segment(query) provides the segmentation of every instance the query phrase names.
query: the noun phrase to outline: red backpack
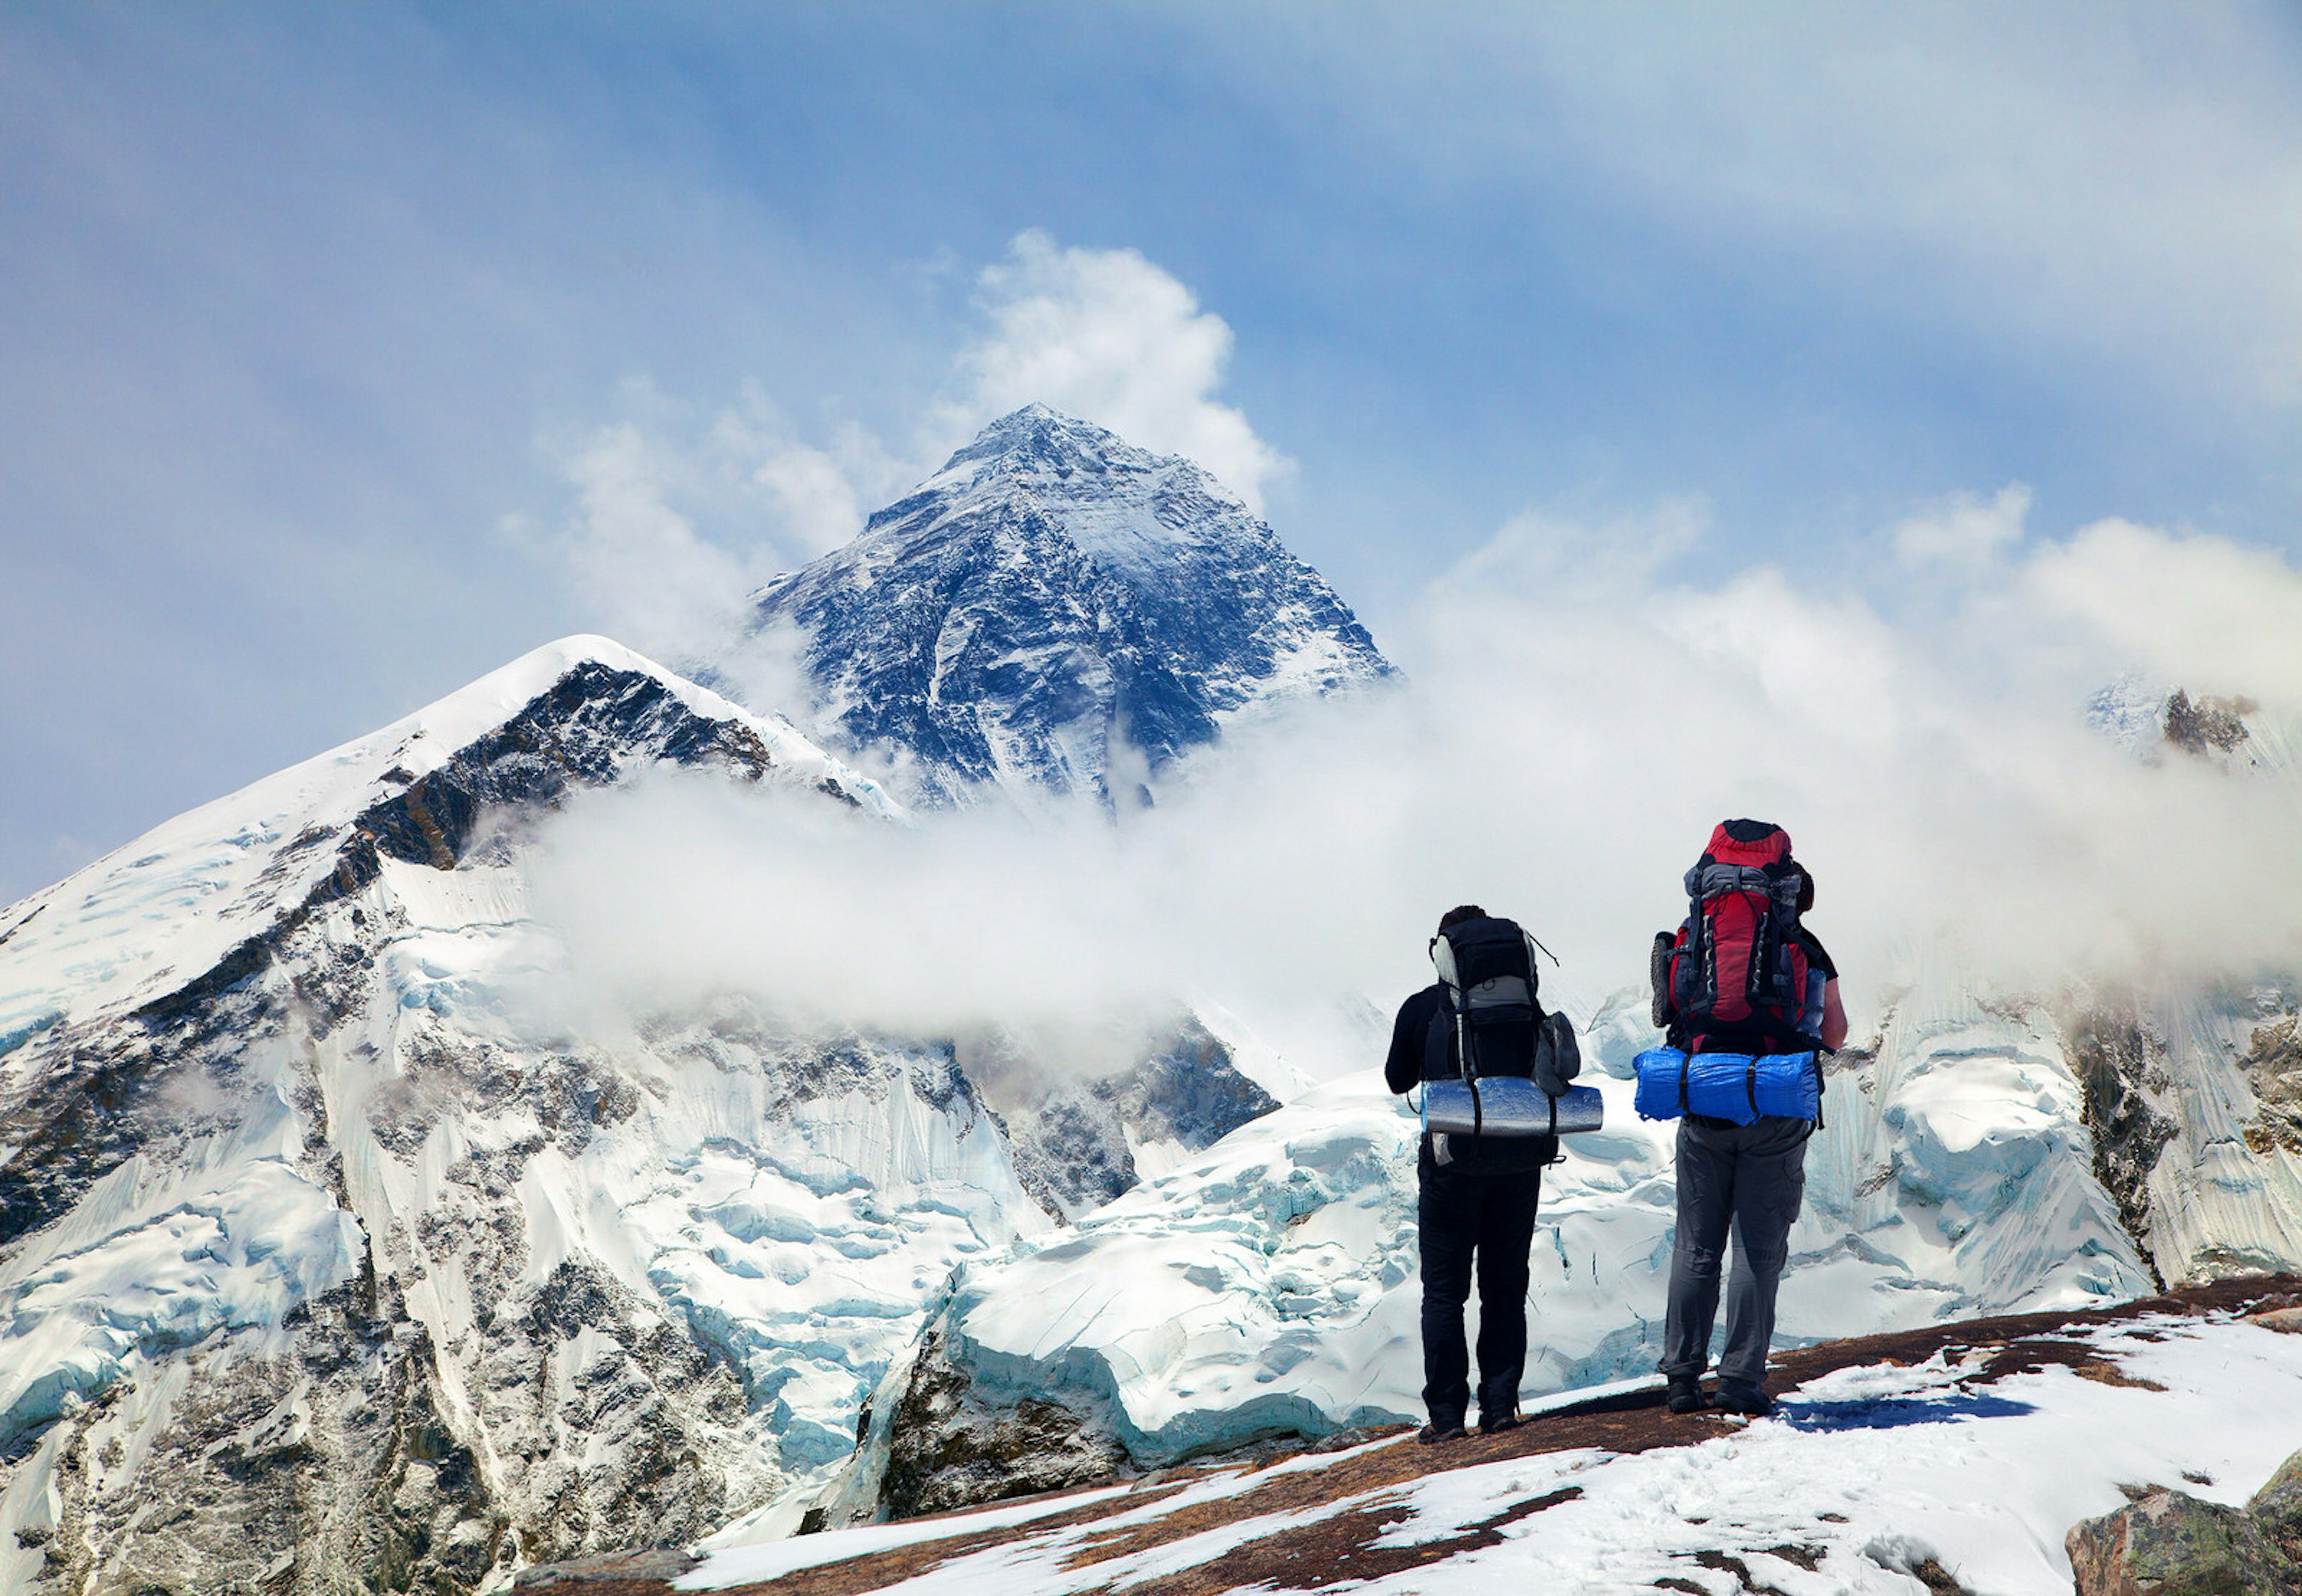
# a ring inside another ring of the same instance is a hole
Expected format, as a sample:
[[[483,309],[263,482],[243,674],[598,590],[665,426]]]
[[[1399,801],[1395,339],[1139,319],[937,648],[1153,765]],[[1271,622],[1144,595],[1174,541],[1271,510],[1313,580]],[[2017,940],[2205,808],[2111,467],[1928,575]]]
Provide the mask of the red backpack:
[[[1707,850],[1684,878],[1691,911],[1676,935],[1657,934],[1653,964],[1656,1024],[1668,1027],[1691,1053],[1707,1050],[1759,1054],[1806,1050],[1819,1046],[1822,985],[1798,934],[1800,890],[1804,873],[1791,857],[1791,838],[1779,826],[1749,819],[1731,819],[1716,827]]]

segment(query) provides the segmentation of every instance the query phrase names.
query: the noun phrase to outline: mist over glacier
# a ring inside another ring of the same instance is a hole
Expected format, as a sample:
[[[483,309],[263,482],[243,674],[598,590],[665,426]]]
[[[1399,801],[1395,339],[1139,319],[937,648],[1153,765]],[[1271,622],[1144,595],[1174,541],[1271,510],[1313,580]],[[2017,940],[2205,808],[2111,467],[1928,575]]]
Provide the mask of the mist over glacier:
[[[676,772],[578,798],[549,824],[534,869],[537,919],[564,947],[567,987],[538,997],[658,1008],[736,992],[833,1028],[1017,1029],[1066,1070],[1125,1059],[1133,1036],[1183,1002],[1227,1010],[1308,1079],[1373,1065],[1389,1004],[1429,979],[1422,942],[1442,909],[1469,900],[1525,920],[1561,958],[1547,986],[1580,1021],[1642,977],[1646,938],[1683,913],[1677,878],[1722,814],[1759,813],[1787,825],[1820,885],[1815,921],[1841,962],[1858,1028],[1924,961],[1988,991],[2224,978],[2302,963],[2302,830],[2288,766],[2302,695],[2302,575],[2277,556],[2116,522],[2021,548],[2014,534],[1976,533],[1971,502],[1881,533],[1877,598],[1763,565],[1701,587],[1673,578],[1674,561],[1702,535],[1700,508],[1668,505],[1641,520],[1588,526],[1525,517],[1428,586],[1406,634],[1384,640],[1407,679],[1252,718],[1168,771],[1150,805],[981,803],[892,828],[836,814],[760,813],[788,796],[733,790]],[[2233,768],[2173,752],[2146,760],[2088,721],[2088,698],[2119,678],[2255,698],[2259,735]]]

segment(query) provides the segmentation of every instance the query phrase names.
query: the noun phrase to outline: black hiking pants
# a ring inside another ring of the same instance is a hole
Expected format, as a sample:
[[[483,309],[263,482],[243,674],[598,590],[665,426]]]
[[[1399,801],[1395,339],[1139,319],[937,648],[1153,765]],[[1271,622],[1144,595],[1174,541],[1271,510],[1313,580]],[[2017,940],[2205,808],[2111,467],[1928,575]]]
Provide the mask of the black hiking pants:
[[[1732,1238],[1733,1253],[1724,1346],[1717,1368],[1721,1378],[1763,1386],[1781,1274],[1787,1260],[1789,1232],[1800,1211],[1804,1182],[1803,1160],[1811,1126],[1805,1121],[1769,1115],[1747,1126],[1682,1120],[1676,1147],[1676,1234],[1669,1283],[1661,1372],[1668,1378],[1699,1378],[1706,1367],[1720,1291],[1721,1265]]]
[[[1474,1172],[1436,1164],[1425,1151],[1419,1163],[1418,1226],[1423,1287],[1421,1324],[1425,1371],[1424,1403],[1433,1424],[1463,1423],[1469,1401],[1464,1311],[1476,1267],[1481,1323],[1477,1346],[1480,1412],[1489,1421],[1515,1412],[1525,1357],[1529,1255],[1540,1191],[1541,1170],[1508,1173]]]

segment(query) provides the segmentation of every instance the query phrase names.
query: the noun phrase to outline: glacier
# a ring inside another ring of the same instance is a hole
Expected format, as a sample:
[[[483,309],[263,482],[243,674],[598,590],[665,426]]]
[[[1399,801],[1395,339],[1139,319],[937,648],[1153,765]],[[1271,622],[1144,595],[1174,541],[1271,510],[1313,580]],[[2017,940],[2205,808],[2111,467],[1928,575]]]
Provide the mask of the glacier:
[[[954,1265],[1057,1222],[1059,1155],[1093,1154],[1113,1190],[1271,1105],[1210,1035],[1192,1031],[1119,1076],[999,1106],[987,1101],[952,1038],[806,1030],[732,994],[668,1012],[555,1009],[556,938],[529,904],[528,859],[554,813],[582,794],[686,767],[753,792],[764,826],[794,804],[868,827],[913,824],[899,802],[805,738],[602,638],[572,638],[539,651],[408,718],[185,815],[6,911],[0,1005],[13,1045],[0,1064],[0,1530],[36,1551],[38,1581],[200,1590],[254,1582],[321,1591],[363,1569],[382,1584],[477,1589],[541,1557],[789,1528],[849,1458],[869,1393],[916,1340]]]
[[[1370,1070],[1312,1091],[1062,1231],[1024,1239],[960,1267],[934,1334],[935,1350],[987,1408],[1054,1398],[1113,1437],[1130,1467],[1147,1470],[1276,1433],[1315,1437],[1419,1418],[1421,1373],[1415,1222],[1416,1113]],[[2094,1172],[2079,1078],[2052,1017],[2040,1011],[1994,1012],[1952,985],[1905,996],[1889,1018],[1876,1054],[1846,1056],[1831,1071],[1781,1301],[1780,1331],[1787,1346],[1978,1315],[2097,1306],[2149,1293],[2153,1277]],[[1562,1139],[1561,1162],[1546,1172],[1533,1250],[1526,1394],[1541,1396],[1651,1373],[1658,1355],[1675,1214],[1671,1124],[1637,1120],[1626,1061],[1601,1054],[1607,1128]]]

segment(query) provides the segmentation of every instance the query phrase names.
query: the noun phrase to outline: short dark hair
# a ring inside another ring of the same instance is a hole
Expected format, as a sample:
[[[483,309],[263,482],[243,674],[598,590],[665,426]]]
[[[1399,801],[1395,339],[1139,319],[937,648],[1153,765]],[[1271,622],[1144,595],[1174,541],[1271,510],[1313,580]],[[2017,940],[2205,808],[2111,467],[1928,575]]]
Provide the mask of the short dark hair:
[[[1455,926],[1470,920],[1487,918],[1486,911],[1476,905],[1460,905],[1447,911],[1440,920],[1438,929],[1442,933]]]
[[[1813,908],[1815,892],[1813,876],[1802,863],[1800,867],[1802,876],[1797,903],[1798,911],[1802,915]]]

